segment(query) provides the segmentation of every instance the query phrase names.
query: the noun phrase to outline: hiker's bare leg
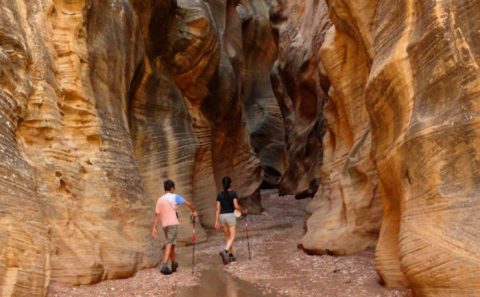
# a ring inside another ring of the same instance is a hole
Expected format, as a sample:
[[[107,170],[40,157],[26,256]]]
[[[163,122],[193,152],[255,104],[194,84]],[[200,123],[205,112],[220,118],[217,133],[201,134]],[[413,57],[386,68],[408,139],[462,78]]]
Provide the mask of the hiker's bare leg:
[[[170,256],[170,261],[171,259],[172,263],[177,261],[174,260],[176,260],[175,245],[172,245]]]
[[[229,237],[225,248],[227,251],[231,251],[233,245],[234,239],[235,241],[236,230],[235,226],[228,226],[230,236]]]
[[[225,250],[229,250],[227,248],[227,244],[230,237],[229,227],[225,225],[224,227],[223,225],[223,230],[225,238],[226,243],[226,247]]]
[[[165,246],[165,251],[163,261],[163,263],[168,263],[168,259],[169,260],[172,249],[172,244],[168,243]]]

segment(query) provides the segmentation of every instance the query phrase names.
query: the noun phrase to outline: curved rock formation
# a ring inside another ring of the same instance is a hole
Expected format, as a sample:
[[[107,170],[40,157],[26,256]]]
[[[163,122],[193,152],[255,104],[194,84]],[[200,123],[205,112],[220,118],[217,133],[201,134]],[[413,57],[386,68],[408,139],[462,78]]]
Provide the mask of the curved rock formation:
[[[175,83],[180,89],[186,101],[187,110],[192,119],[192,126],[198,145],[195,152],[192,183],[195,203],[200,211],[202,224],[213,228],[215,216],[215,198],[222,177],[228,174],[233,180],[233,186],[240,196],[243,204],[247,205],[252,212],[259,212],[260,206],[258,190],[262,177],[262,171],[257,158],[252,150],[245,123],[243,86],[241,71],[243,64],[242,29],[234,1],[209,1],[209,2],[185,0],[178,1],[176,29],[177,33],[172,48],[173,59],[172,72]]]
[[[12,154],[3,164],[10,166],[15,162],[18,166],[10,169],[3,180],[13,182],[6,187],[8,195],[1,195],[10,200],[5,208],[6,213],[21,213],[15,222],[11,220],[17,215],[2,216],[2,252],[0,284],[4,295],[26,296],[44,295],[50,279],[73,284],[91,283],[104,279],[130,276],[139,268],[154,264],[158,259],[147,231],[151,223],[151,205],[144,200],[142,184],[133,151],[126,114],[128,106],[128,92],[136,66],[143,56],[136,17],[128,2],[109,3],[105,2],[63,1],[47,2],[31,1],[27,6],[8,1],[1,4],[2,35],[0,39],[2,51],[2,106],[2,113],[9,122],[1,144]]]
[[[277,57],[277,49],[269,16],[269,8],[264,0],[249,1],[241,1],[236,8],[242,22],[243,57],[244,61],[242,72],[242,91],[245,97],[244,102],[244,107],[247,118],[247,126],[254,150],[261,163],[265,173],[262,187],[277,187],[286,170],[285,155],[285,132],[282,115],[270,81],[270,75],[273,64]]]
[[[324,153],[320,188],[306,212],[312,215],[306,220],[307,231],[300,245],[309,252],[322,253],[348,254],[375,245],[382,218],[382,206],[378,189],[378,182],[375,167],[370,157],[371,147],[371,130],[365,102],[364,90],[370,67],[368,54],[363,47],[357,45],[355,39],[363,36],[352,36],[353,30],[342,31],[342,27],[330,27],[320,48],[321,65],[332,85],[324,109],[326,131],[323,141]],[[335,21],[349,15],[345,8],[339,4],[330,8],[330,14]],[[326,6],[316,8],[325,13]]]
[[[364,90],[370,66],[368,55],[349,35],[332,26],[328,15],[329,11],[326,3],[313,1],[278,1],[272,5],[272,18],[279,35],[279,59],[273,73],[273,82],[284,113],[287,132],[287,143],[289,150],[288,169],[281,186],[281,191],[294,190],[297,196],[313,195],[319,186],[314,198],[307,210],[306,233],[300,245],[304,249],[312,253],[326,253],[345,254],[354,252],[375,244],[380,226],[382,210],[377,184],[377,178],[374,164],[370,158],[371,129],[364,100]],[[297,186],[293,189],[289,184]]]
[[[314,252],[348,253],[373,243],[379,220],[377,196],[381,196],[384,207],[384,218],[377,247],[377,268],[387,286],[410,286],[421,296],[474,296],[480,293],[478,254],[476,187],[477,171],[474,165],[476,156],[475,105],[478,80],[478,46],[474,43],[478,25],[471,22],[480,7],[472,2],[445,3],[440,1],[408,1],[400,4],[394,1],[353,1],[330,0],[326,2],[333,25],[326,34],[324,43],[319,47],[321,64],[317,70],[325,72],[332,85],[325,107],[326,132],[324,140],[324,154],[321,186],[309,208],[312,214],[307,221],[308,230],[302,242],[304,248]]]
[[[219,34],[220,46],[220,58],[217,73],[210,85],[211,94],[206,98],[202,109],[206,117],[210,119],[214,127],[212,138],[212,157],[215,174],[215,181],[217,185],[217,189],[221,189],[221,178],[226,175],[233,178],[233,186],[238,192],[243,203],[254,213],[259,213],[261,208],[259,192],[259,187],[263,177],[263,173],[260,163],[251,146],[246,124],[246,118],[243,108],[245,98],[242,93],[242,78],[241,73],[243,62],[242,30],[240,17],[236,9],[237,1],[210,0],[206,2],[210,5]]]
[[[317,5],[325,7],[324,3],[309,1],[273,1],[270,16],[278,45],[278,58],[274,65],[272,73],[272,85],[284,119],[286,142],[286,171],[279,186],[280,194],[294,194],[300,198],[313,196],[317,189],[320,175],[320,167],[322,163],[323,111],[323,106],[329,83],[318,70],[319,64],[319,58],[318,51],[311,50],[320,47],[325,30],[331,25],[326,15],[327,9],[317,9]]]
[[[480,269],[478,249],[480,242],[478,234],[478,171],[474,165],[478,151],[476,144],[478,137],[476,118],[477,90],[479,83],[478,69],[479,47],[476,40],[479,24],[471,21],[478,16],[479,3],[467,2],[446,3],[439,1],[408,1],[401,5],[390,6],[394,1],[383,1],[375,7],[374,51],[375,55],[366,90],[366,103],[371,117],[374,153],[381,184],[381,191],[385,206],[385,218],[377,250],[377,266],[386,284],[392,286],[406,284],[413,287],[418,294],[428,296],[474,296],[480,294]]]
[[[128,113],[131,130],[131,135],[135,149],[135,154],[141,173],[146,197],[152,208],[159,197],[164,193],[163,182],[168,178],[175,181],[177,192],[188,199],[193,199],[193,190],[192,183],[194,163],[194,157],[197,145],[197,141],[191,125],[191,119],[181,92],[172,78],[169,62],[173,55],[172,44],[176,37],[176,32],[171,28],[175,26],[176,1],[131,1],[138,16],[143,40],[140,45],[145,44],[145,54],[136,66],[136,74],[131,83],[130,92],[130,106]],[[188,241],[191,237],[191,230],[189,218],[189,210],[184,207],[179,207],[179,212],[181,227],[179,231],[179,241]],[[202,240],[205,236],[201,231],[199,235]]]
[[[23,155],[18,143],[16,132],[32,92],[32,82],[27,70],[32,60],[29,50],[25,31],[17,20],[21,17],[20,12],[12,2],[8,7],[0,6],[0,131],[0,150],[2,157],[0,164],[0,290],[1,296],[26,296],[30,293],[38,295],[46,295],[46,285],[49,281],[49,250],[45,220],[42,214],[42,208],[46,202],[35,193],[35,181],[32,176],[35,170],[27,161]]]

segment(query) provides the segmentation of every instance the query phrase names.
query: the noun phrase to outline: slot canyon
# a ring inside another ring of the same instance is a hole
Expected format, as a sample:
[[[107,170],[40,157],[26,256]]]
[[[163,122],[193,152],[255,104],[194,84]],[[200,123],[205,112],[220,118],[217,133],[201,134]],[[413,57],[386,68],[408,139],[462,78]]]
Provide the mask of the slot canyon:
[[[254,259],[239,259],[224,270],[247,284],[250,276],[242,276],[242,269],[265,265],[257,259],[268,259],[261,251],[285,242],[289,249],[276,254],[315,264],[304,274],[322,273],[328,263],[334,266],[332,282],[343,264],[362,259],[368,263],[375,289],[362,294],[320,290],[327,281],[307,285],[309,294],[297,295],[285,289],[273,296],[480,296],[480,148],[480,113],[480,35],[480,1],[468,0],[113,0],[2,0],[0,4],[0,296],[76,296],[69,290],[132,277],[147,270],[161,288],[163,279],[158,268],[164,239],[150,236],[156,201],[164,192],[164,179],[174,180],[176,192],[190,201],[200,215],[196,230],[198,274],[191,283],[208,279],[208,268],[202,276],[202,258],[214,253],[216,262],[223,238],[214,232],[216,199],[224,176],[229,176],[251,223]],[[192,230],[189,208],[179,207],[178,253],[191,262]],[[275,289],[275,284],[259,282],[262,286]],[[183,293],[162,295],[167,296],[196,296]],[[354,290],[355,280],[345,280]],[[238,221],[239,235],[244,224]],[[123,296],[112,291],[108,296]]]

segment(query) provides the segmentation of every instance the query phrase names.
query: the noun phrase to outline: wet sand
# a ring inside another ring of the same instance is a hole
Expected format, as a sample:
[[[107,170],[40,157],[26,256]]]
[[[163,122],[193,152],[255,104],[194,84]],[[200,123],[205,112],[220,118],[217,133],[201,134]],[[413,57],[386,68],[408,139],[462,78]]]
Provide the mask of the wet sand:
[[[275,191],[267,191],[263,193],[264,214],[257,216],[248,216],[252,260],[248,260],[248,250],[244,220],[238,221],[237,228],[238,238],[234,245],[237,261],[225,266],[221,262],[218,252],[223,248],[223,235],[213,230],[208,230],[209,240],[196,246],[196,258],[195,275],[191,275],[191,247],[178,248],[180,267],[178,272],[169,276],[162,275],[158,269],[149,269],[138,272],[134,277],[122,280],[105,281],[94,285],[73,287],[56,284],[52,285],[50,296],[176,296],[181,297],[194,296],[198,297],[209,296],[241,297],[246,296],[280,296],[305,297],[310,296],[341,297],[354,296],[395,297],[412,296],[408,290],[388,289],[381,286],[374,265],[374,250],[370,249],[354,255],[341,257],[329,256],[309,256],[297,248],[297,244],[302,235],[304,210],[309,200],[296,200],[291,197],[278,197]]]

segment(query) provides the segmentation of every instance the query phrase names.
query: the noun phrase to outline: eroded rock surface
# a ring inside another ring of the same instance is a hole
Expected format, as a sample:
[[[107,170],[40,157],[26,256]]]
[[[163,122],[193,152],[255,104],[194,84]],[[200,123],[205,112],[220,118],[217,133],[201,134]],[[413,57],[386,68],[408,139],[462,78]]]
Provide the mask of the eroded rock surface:
[[[175,180],[178,192],[194,202],[200,212],[202,224],[213,226],[216,194],[222,175],[233,177],[235,189],[252,212],[260,210],[258,188],[262,181],[263,171],[251,145],[245,119],[242,69],[243,61],[241,20],[234,2],[172,1],[44,1],[6,1],[0,4],[0,42],[1,130],[0,147],[5,157],[1,165],[0,287],[4,296],[45,296],[50,280],[71,284],[89,284],[105,279],[128,277],[139,269],[157,264],[162,243],[149,237],[155,200],[163,193],[162,181],[167,178]],[[188,210],[180,207],[181,225],[179,241],[188,241],[192,237]],[[199,240],[205,237],[199,229]]]
[[[11,215],[2,216],[2,251],[0,283],[3,295],[28,296],[45,294],[50,280],[74,284],[97,282],[103,279],[131,276],[137,269],[154,264],[158,259],[147,231],[151,223],[151,206],[145,201],[142,183],[133,151],[126,114],[128,106],[128,91],[137,65],[143,54],[139,45],[140,38],[137,21],[129,2],[104,2],[86,3],[82,1],[32,1],[27,4],[7,0],[0,5],[2,26],[1,44],[2,60],[2,119],[2,145],[10,154],[2,163],[5,173],[5,181],[11,181],[4,189],[2,210]]]
[[[476,106],[478,82],[478,66],[477,25],[470,21],[476,17],[478,5],[471,2],[446,3],[439,1],[409,1],[400,3],[393,1],[353,1],[329,0],[327,4],[329,16],[334,26],[328,29],[321,46],[313,48],[319,51],[321,64],[317,70],[325,73],[332,85],[324,108],[326,126],[321,183],[319,190],[308,211],[312,213],[307,222],[308,231],[302,241],[303,247],[311,251],[347,253],[374,242],[380,219],[378,197],[383,200],[384,216],[376,252],[377,268],[387,286],[410,286],[420,296],[473,296],[479,294],[478,255],[475,251],[478,246],[478,210],[476,183],[478,170],[474,167],[476,155]],[[307,9],[295,7],[307,17]]]
[[[385,205],[385,219],[377,248],[377,267],[388,286],[408,285],[413,287],[418,294],[429,296],[472,296],[480,294],[479,259],[478,248],[480,244],[478,226],[478,170],[475,165],[478,153],[477,144],[478,134],[477,113],[479,77],[478,73],[479,47],[475,40],[478,36],[478,23],[472,22],[478,15],[479,4],[471,2],[446,3],[439,1],[407,2],[392,9],[387,9],[394,1],[381,1],[374,7],[376,24],[372,40],[375,55],[366,88],[366,102],[370,115],[372,126],[373,151],[380,180],[382,198]]]
[[[299,198],[313,196],[317,189],[320,175],[320,167],[322,163],[323,110],[323,106],[329,83],[319,70],[319,53],[313,49],[320,47],[325,31],[330,25],[327,15],[327,11],[323,2],[306,1],[282,1],[271,2],[271,19],[278,47],[278,58],[275,62],[272,73],[272,85],[282,113],[285,127],[286,157],[286,170],[279,186],[280,194],[294,194]],[[323,10],[316,7],[322,6]]]
[[[371,128],[365,102],[364,90],[370,67],[370,59],[365,49],[354,41],[363,37],[360,33],[351,37],[355,31],[334,25],[329,28],[319,49],[321,67],[331,84],[328,99],[324,105],[325,133],[323,140],[323,161],[320,186],[318,191],[307,209],[308,218],[306,223],[307,231],[301,243],[302,247],[310,252],[349,254],[375,245],[382,218],[382,206],[378,189],[378,179],[374,164],[370,157],[371,149]],[[334,21],[342,20],[349,15],[345,7],[339,5],[329,7],[329,12]],[[326,6],[316,6],[317,10],[324,13],[328,10]],[[313,22],[307,18],[306,23]]]
[[[145,54],[138,63],[135,78],[131,81],[130,98],[130,107],[128,111],[132,139],[135,149],[135,155],[138,162],[147,199],[152,208],[159,197],[164,193],[163,182],[168,178],[175,181],[176,189],[178,193],[188,199],[193,199],[193,188],[192,184],[194,164],[194,157],[197,146],[197,140],[192,128],[192,121],[188,111],[181,91],[175,83],[171,74],[172,70],[169,62],[173,55],[172,45],[176,37],[175,27],[177,10],[175,1],[131,1],[139,18],[142,38],[145,45]],[[191,239],[190,215],[188,209],[180,206],[178,210],[180,218],[181,226],[179,233],[179,241],[187,241]],[[204,234],[200,230],[199,235],[200,239],[204,239]]]
[[[285,131],[281,111],[273,90],[270,78],[271,69],[277,57],[277,49],[269,16],[269,7],[264,0],[256,0],[254,1],[241,1],[236,9],[241,18],[242,24],[243,57],[242,82],[242,91],[245,97],[244,102],[244,107],[247,118],[247,126],[251,139],[251,144],[260,161],[265,173],[263,187],[274,187],[278,186],[286,170]]]

